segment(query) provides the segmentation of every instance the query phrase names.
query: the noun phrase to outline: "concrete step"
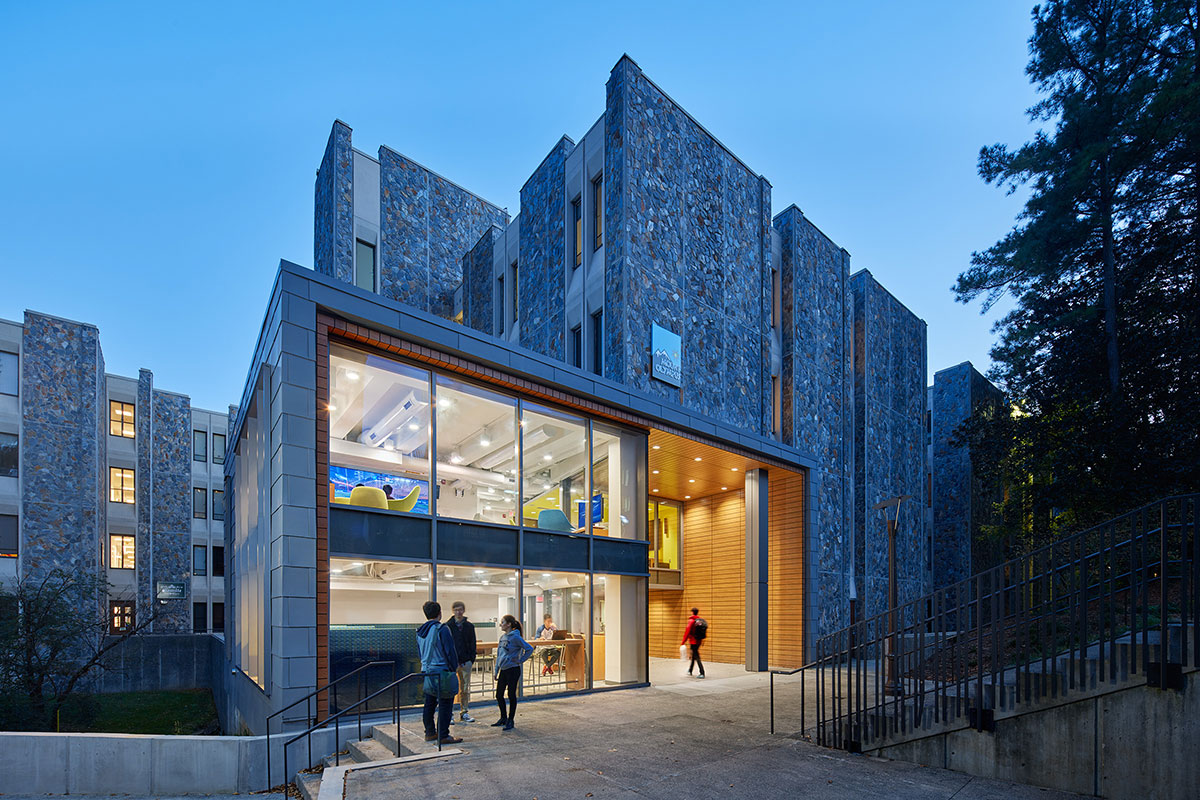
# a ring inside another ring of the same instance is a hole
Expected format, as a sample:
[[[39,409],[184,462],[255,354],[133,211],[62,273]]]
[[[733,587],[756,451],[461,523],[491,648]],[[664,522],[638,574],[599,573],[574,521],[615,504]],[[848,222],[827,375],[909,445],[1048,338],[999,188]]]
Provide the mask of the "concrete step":
[[[436,751],[436,743],[425,743],[422,737],[402,726],[398,733],[396,724],[372,725],[370,737],[393,753],[398,753],[401,757],[425,752]]]
[[[311,773],[299,773],[296,777],[295,782],[301,796],[305,800],[317,800],[322,778],[322,772],[313,772]]]
[[[349,747],[350,755],[355,762],[363,763],[397,758],[396,753],[379,741],[372,739],[365,739],[350,743]],[[399,755],[406,755],[404,752]]]

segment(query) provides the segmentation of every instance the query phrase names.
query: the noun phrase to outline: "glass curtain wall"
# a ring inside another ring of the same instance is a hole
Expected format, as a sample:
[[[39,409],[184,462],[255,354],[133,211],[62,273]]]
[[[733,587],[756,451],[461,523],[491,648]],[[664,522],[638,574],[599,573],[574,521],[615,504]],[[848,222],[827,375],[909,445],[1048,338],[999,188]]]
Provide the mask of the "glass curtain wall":
[[[423,563],[340,558],[330,558],[329,656],[331,680],[335,680],[372,661],[396,662],[396,678],[421,670],[415,633],[425,621],[422,605],[431,598],[430,584],[431,566]],[[347,707],[391,682],[391,666],[370,668],[338,686],[336,694],[330,693],[331,712]],[[410,681],[401,687],[400,705],[421,703],[421,682]],[[392,697],[386,696],[372,702],[371,709],[390,708]]]
[[[422,514],[430,513],[430,372],[339,345],[330,346],[329,455],[329,498],[331,503]]]
[[[517,404],[515,399],[443,376],[437,375],[437,465],[439,488],[437,507],[439,516],[501,524],[516,524],[517,444]]]
[[[496,648],[500,636],[499,619],[507,613],[519,618],[519,607],[517,593],[517,570],[466,565],[439,565],[437,573],[437,598],[443,609],[443,620],[448,623],[453,613],[452,604],[461,600],[465,606],[465,616],[474,624],[477,641],[477,652],[471,677],[471,707],[488,708],[489,714],[494,704],[494,671]]]
[[[527,570],[524,575],[522,623],[528,640],[535,649],[533,657],[526,663],[523,678],[523,691],[527,696],[588,689],[590,666],[588,640],[590,619],[588,575],[584,573]]]
[[[645,539],[645,519],[639,512],[645,493],[646,438],[632,435],[621,429],[594,421],[592,451],[592,485],[591,502],[593,534],[630,539]]]
[[[582,418],[529,403],[523,403],[521,426],[522,430],[523,468],[522,516],[525,527],[566,532],[586,530],[587,524],[584,508],[587,495],[586,470],[588,446],[586,421]]]
[[[593,578],[592,677],[594,687],[624,685],[642,683],[647,680],[645,650],[647,631],[646,578],[616,575],[598,575]]]
[[[679,503],[661,500],[649,502],[649,518],[651,529],[649,560],[650,558],[651,583],[657,586],[682,587],[682,509]]]

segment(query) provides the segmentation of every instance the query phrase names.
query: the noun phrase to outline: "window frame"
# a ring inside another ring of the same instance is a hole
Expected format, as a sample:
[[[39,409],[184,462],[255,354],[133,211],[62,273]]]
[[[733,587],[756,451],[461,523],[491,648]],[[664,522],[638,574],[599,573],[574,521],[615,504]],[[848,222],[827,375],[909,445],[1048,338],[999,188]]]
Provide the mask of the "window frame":
[[[208,519],[208,511],[207,507],[208,501],[208,492],[206,488],[200,487],[193,487],[193,519]]]
[[[356,237],[355,241],[353,285],[357,287],[372,292],[377,292],[377,272],[378,256],[375,244]],[[370,274],[370,287],[363,286],[360,282],[362,271],[360,264],[360,255],[363,249],[369,250],[371,255]]]
[[[213,489],[211,492],[211,519],[215,521],[224,521],[224,495],[225,493],[223,489]],[[220,515],[217,511],[218,507],[217,502],[219,494],[220,496]]]
[[[136,471],[132,468],[109,466],[109,502],[130,505],[136,505]],[[125,500],[127,491],[132,499]]]
[[[131,600],[110,600],[109,607],[109,634],[118,635],[130,631],[136,627],[136,604]],[[124,617],[124,622],[119,621]]]
[[[0,388],[0,395],[11,396],[15,397],[20,395],[20,354],[5,350],[0,350],[0,357],[7,356],[12,356],[14,365],[15,385],[15,390],[10,393]]]
[[[603,349],[603,318],[604,312],[602,308],[590,314],[591,322],[591,333],[590,362],[591,372],[599,376],[603,375],[604,354]]]
[[[7,527],[9,519],[11,520],[13,541],[11,549],[5,546],[2,538],[0,538],[0,558],[18,558],[20,549],[20,528],[19,515],[13,514],[0,514],[0,523],[4,523],[1,527]],[[0,528],[0,537],[6,535],[4,531]]]
[[[208,463],[208,431],[201,429],[193,429],[193,440],[192,445],[194,462],[204,463]],[[203,442],[202,447],[197,447],[198,442]]]
[[[511,284],[511,301],[510,305],[511,317],[511,323],[515,326],[519,320],[518,270],[519,264],[519,259],[513,261],[509,267],[511,274],[510,282]]]
[[[211,453],[211,462],[214,464],[224,464],[226,452],[226,434],[222,434],[214,432],[211,435],[212,442]],[[219,457],[217,454],[217,440],[219,439],[221,443],[221,453]]]
[[[603,186],[604,180],[602,172],[591,180],[592,192],[593,218],[592,222],[593,228],[593,251],[599,250],[604,244]]]
[[[583,243],[583,231],[582,200],[582,196],[578,196],[571,202],[572,214],[574,245],[574,257],[573,270],[578,268],[582,265]]]
[[[225,577],[224,545],[213,545],[211,549],[212,551],[210,558],[211,570],[211,577]]]
[[[131,439],[136,437],[136,404],[119,400],[109,398],[109,435],[118,437]],[[128,408],[128,423],[123,412]]]
[[[6,439],[11,436],[12,450],[14,454],[15,460],[12,466],[0,472],[0,477],[5,477],[20,478],[20,437],[18,433],[0,432],[0,438]]]
[[[129,534],[119,534],[109,533],[109,569],[135,570],[137,561],[136,544],[136,536]],[[128,560],[125,556],[125,540],[130,540],[132,552],[131,558],[133,563],[126,564]],[[113,550],[119,544],[119,549]]]
[[[206,577],[209,573],[208,567],[209,559],[207,546],[203,544],[198,545],[194,544],[192,547],[192,573],[193,577]],[[197,555],[198,551],[201,557],[201,561],[199,569],[197,569]]]

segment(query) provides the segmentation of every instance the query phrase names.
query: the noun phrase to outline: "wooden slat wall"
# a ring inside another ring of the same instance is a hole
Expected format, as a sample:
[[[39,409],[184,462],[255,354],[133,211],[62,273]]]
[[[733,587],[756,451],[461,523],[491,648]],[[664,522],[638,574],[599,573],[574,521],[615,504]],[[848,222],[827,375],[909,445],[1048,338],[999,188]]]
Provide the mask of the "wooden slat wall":
[[[654,590],[650,591],[649,627],[650,653],[652,657],[677,658],[679,645],[692,606],[699,607],[701,616],[709,622],[710,633],[702,651],[704,658],[715,662],[745,663],[745,554],[744,550],[745,532],[744,491],[736,491],[685,502],[683,525],[683,565],[685,586],[682,591]]]
[[[805,519],[804,474],[774,470],[769,472],[768,497],[769,501],[768,528],[769,541],[768,630],[768,661],[771,667],[795,667],[803,664],[804,569],[805,555]]]

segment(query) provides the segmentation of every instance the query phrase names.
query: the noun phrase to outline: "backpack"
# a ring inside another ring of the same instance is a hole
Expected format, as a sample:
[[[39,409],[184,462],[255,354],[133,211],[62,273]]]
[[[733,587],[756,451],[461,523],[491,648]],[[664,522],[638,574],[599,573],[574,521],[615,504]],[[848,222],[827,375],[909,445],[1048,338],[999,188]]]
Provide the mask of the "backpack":
[[[697,642],[701,642],[707,637],[708,622],[702,618],[698,617],[693,621],[691,635]]]

